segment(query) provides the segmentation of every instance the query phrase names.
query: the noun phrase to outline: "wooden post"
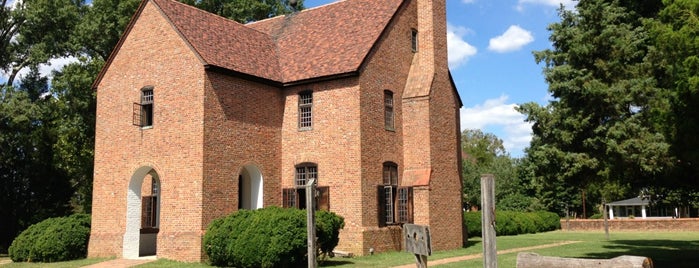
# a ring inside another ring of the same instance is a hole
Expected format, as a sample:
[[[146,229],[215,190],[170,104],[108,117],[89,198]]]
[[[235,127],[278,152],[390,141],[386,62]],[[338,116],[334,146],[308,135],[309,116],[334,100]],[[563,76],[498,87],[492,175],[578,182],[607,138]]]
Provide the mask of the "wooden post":
[[[483,244],[484,268],[497,268],[496,234],[495,227],[496,222],[495,213],[495,180],[494,175],[490,174],[481,174],[482,220],[482,232]]]
[[[607,207],[605,198],[602,199],[603,205],[603,209],[604,227],[606,240],[609,240],[609,231],[608,218]]]
[[[307,241],[308,247],[307,251],[308,257],[308,268],[317,268],[316,253],[316,249],[315,208],[315,179],[310,179],[306,185],[306,199],[307,221]]]

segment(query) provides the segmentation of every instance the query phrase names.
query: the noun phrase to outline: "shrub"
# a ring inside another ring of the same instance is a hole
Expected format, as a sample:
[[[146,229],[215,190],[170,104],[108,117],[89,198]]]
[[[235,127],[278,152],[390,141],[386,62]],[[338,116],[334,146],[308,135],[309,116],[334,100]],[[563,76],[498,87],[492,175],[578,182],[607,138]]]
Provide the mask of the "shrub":
[[[52,262],[65,261],[85,258],[87,254],[87,244],[89,239],[90,229],[90,215],[86,214],[76,214],[68,217],[50,218],[31,226],[21,233],[13,242],[8,250],[10,258],[15,262]]]
[[[468,234],[469,237],[478,237],[482,236],[481,211],[473,211],[471,212],[465,212],[464,215],[464,219]]]
[[[292,267],[303,266],[306,260],[307,246],[306,223],[306,210],[290,209],[284,209],[276,207],[269,207],[255,211],[241,210],[226,217],[214,220],[208,228],[204,238],[204,249],[212,265],[232,267]],[[318,244],[319,250],[324,253],[331,252],[339,241],[339,230],[344,227],[344,219],[331,212],[317,211],[316,217]]]
[[[527,212],[497,211],[495,219],[495,230],[497,235],[516,235],[521,234],[542,232],[555,230],[560,228],[560,219],[558,215],[554,213],[545,211],[535,212]],[[475,212],[465,212],[464,217],[465,223],[468,229],[468,233],[469,237],[476,237],[482,235],[481,224],[481,211]]]
[[[603,215],[599,213],[596,213],[592,215],[587,219],[603,219]]]

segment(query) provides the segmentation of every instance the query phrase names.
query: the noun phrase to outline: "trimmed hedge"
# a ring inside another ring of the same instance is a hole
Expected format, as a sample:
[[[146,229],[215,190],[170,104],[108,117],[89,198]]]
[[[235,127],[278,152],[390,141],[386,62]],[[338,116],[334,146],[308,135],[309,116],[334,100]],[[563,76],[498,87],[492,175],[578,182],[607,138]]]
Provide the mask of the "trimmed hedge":
[[[204,249],[212,265],[230,267],[296,267],[305,265],[307,249],[306,220],[306,210],[286,209],[275,207],[269,207],[253,211],[241,210],[223,218],[216,219],[210,224],[204,237]],[[326,254],[332,251],[339,242],[339,230],[344,227],[344,219],[334,213],[323,211],[316,211],[316,231],[319,251]]]
[[[497,235],[516,235],[520,234],[544,232],[560,229],[560,217],[555,213],[543,211],[535,212],[496,211],[496,222],[495,227]],[[464,218],[465,224],[468,229],[468,233],[469,237],[476,237],[482,235],[481,215],[481,211],[475,212],[464,212]]]
[[[75,214],[67,217],[50,218],[36,224],[32,225],[21,233],[12,243],[8,250],[10,258],[15,262],[55,262],[72,260],[86,258],[87,254],[87,248],[90,232],[90,215],[86,214]]]

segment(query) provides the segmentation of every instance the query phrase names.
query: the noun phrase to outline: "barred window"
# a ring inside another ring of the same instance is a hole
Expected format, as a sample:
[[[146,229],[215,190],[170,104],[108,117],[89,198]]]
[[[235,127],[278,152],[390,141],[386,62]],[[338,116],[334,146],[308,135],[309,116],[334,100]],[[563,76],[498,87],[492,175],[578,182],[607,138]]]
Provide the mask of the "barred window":
[[[394,105],[393,94],[390,90],[385,90],[384,93],[384,102],[385,128],[388,130],[394,130]]]
[[[299,130],[308,130],[312,129],[312,111],[313,97],[312,92],[306,91],[299,94],[299,100],[298,104],[299,110]]]
[[[382,184],[378,186],[378,195],[379,205],[378,203],[379,226],[384,226],[392,224],[407,223],[413,222],[413,196],[412,187],[398,187],[398,169],[396,164],[391,162],[387,162],[383,164],[383,177]]]
[[[141,96],[140,103],[134,103],[133,108],[133,125],[144,127],[152,127],[153,123],[153,115],[154,95],[153,86],[146,86],[141,89]]]

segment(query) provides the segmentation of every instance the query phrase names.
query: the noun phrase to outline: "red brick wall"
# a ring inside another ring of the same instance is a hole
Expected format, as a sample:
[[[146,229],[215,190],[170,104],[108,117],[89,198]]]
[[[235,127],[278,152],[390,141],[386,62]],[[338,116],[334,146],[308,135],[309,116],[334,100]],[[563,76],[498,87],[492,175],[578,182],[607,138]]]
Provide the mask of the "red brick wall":
[[[401,180],[404,168],[403,143],[404,122],[403,117],[404,110],[401,101],[411,61],[414,54],[411,49],[410,37],[411,29],[417,26],[415,5],[412,0],[409,6],[405,4],[384,35],[384,39],[378,42],[361,74],[359,82],[361,87],[360,103],[362,111],[361,136],[361,187],[362,192],[360,214],[362,227],[361,231],[363,243],[357,247],[350,249],[357,254],[367,254],[370,248],[374,248],[375,252],[381,252],[397,250],[401,249],[402,236],[401,231],[397,226],[379,227],[378,216],[377,186],[383,183],[383,163],[392,162],[398,165],[399,180]],[[384,90],[390,90],[393,94],[394,130],[385,129],[384,112]]]
[[[204,71],[201,63],[179,36],[160,15],[159,11],[149,2],[98,86],[97,93],[97,115],[91,240],[89,244],[89,257],[121,256],[126,219],[126,199],[129,183],[136,170],[142,167],[153,167],[158,174],[161,184],[161,223],[158,238],[158,257],[199,262],[201,258],[201,213],[202,187],[201,183],[203,151],[203,129]],[[154,85],[154,121],[152,129],[143,129],[132,125],[133,103],[140,100],[141,88],[147,85]]]
[[[281,158],[281,133],[283,106],[283,92],[277,88],[209,71],[207,77],[205,101],[204,134],[204,176],[203,225],[205,229],[212,220],[226,215],[238,209],[239,194],[238,189],[238,178],[244,166],[249,165],[257,167],[263,175],[264,199],[264,206],[281,206],[280,168]]]
[[[610,231],[675,231],[694,232],[699,231],[699,218],[681,218],[677,219],[669,218],[652,218],[642,219],[639,218],[635,219],[620,219],[608,220],[609,228]],[[565,231],[604,231],[604,220],[599,219],[579,220],[569,220],[561,219],[561,229]]]
[[[360,154],[361,139],[360,141],[359,90],[356,77],[289,88],[284,90],[284,111],[282,133],[281,186],[286,188],[294,186],[295,165],[308,162],[316,164],[318,169],[318,186],[330,186],[329,193],[330,210],[344,217],[345,221],[345,229],[341,232],[339,249],[349,250],[361,247],[361,212],[362,204]],[[299,131],[298,122],[298,93],[311,89],[313,93],[312,120],[312,130]]]

